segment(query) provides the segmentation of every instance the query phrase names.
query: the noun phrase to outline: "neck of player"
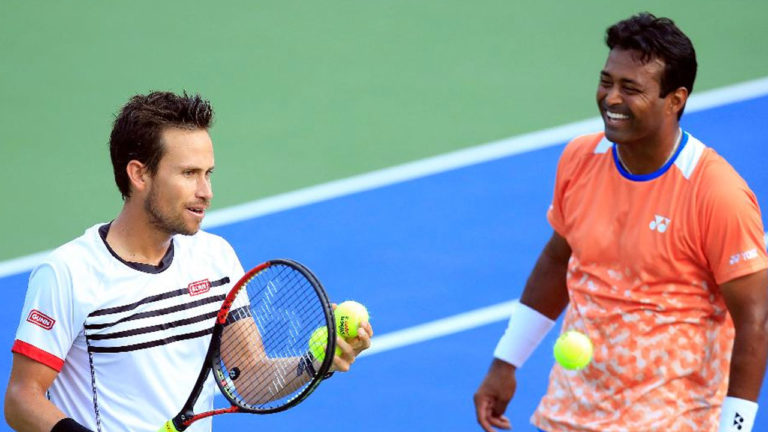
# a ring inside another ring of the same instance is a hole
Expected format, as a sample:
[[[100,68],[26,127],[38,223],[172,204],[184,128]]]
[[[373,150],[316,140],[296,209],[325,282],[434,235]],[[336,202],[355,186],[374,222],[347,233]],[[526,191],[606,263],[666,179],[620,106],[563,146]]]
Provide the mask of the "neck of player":
[[[126,261],[153,265],[157,265],[161,262],[169,247],[172,239],[172,234],[158,230],[150,221],[143,210],[129,199],[124,205],[123,209],[111,225],[106,240],[116,254]]]
[[[675,127],[663,132],[659,137],[642,142],[624,143],[617,143],[617,153],[621,164],[626,171],[634,175],[640,175],[653,173],[669,162],[678,149],[682,139],[682,130],[677,123]]]

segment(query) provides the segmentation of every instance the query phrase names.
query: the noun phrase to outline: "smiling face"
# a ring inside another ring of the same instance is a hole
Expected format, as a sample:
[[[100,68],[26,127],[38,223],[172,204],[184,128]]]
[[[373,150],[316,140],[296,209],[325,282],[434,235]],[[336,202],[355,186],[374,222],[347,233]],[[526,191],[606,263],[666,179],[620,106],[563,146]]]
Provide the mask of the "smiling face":
[[[163,154],[155,174],[151,176],[143,206],[152,225],[158,230],[171,235],[177,234],[192,235],[198,231],[213,195],[211,185],[211,176],[214,166],[213,146],[208,132],[203,129],[190,130],[175,128],[167,128],[161,134],[161,142],[163,146]]]
[[[654,58],[644,64],[641,60],[640,53],[630,50],[615,48],[610,51],[605,65],[600,74],[600,80],[596,97],[598,106],[604,122],[606,137],[612,142],[626,144],[658,139],[664,127],[670,120],[675,121],[677,112],[671,102],[675,92],[671,92],[665,97],[660,97],[660,80],[665,67],[662,60]]]

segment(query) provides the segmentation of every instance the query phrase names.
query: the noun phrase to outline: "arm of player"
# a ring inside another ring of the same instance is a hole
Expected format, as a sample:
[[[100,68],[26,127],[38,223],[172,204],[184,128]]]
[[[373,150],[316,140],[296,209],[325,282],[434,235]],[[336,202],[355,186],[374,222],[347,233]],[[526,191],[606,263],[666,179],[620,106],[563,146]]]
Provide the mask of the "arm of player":
[[[526,283],[520,302],[536,310],[551,319],[556,320],[564,310],[569,301],[566,283],[566,274],[571,253],[571,249],[566,240],[555,231],[542,252],[533,270]]]
[[[229,367],[230,377],[238,394],[250,404],[261,404],[278,398],[283,394],[288,394],[302,384],[290,385],[293,381],[285,379],[289,365],[283,363],[282,359],[270,359],[265,352],[260,332],[257,325],[252,318],[249,316],[230,323],[224,327],[221,343],[221,355],[223,363]],[[278,382],[270,378],[261,379],[257,377],[272,377],[277,374],[282,377]],[[275,388],[275,382],[288,383],[284,388]],[[294,360],[290,371],[295,371],[298,361]]]
[[[567,266],[571,255],[571,249],[566,240],[555,231],[540,255],[535,266],[526,283],[520,302],[553,320],[557,319],[568,303],[568,295],[566,283]],[[486,432],[493,432],[494,428],[510,429],[509,419],[503,415],[516,390],[515,366],[495,357],[488,372],[474,396],[477,421]]]
[[[18,431],[30,431],[49,432],[55,424],[67,416],[46,398],[46,392],[58,374],[56,370],[23,355],[14,353],[10,378],[5,397],[4,408],[6,421],[11,428]]]
[[[763,270],[722,284],[720,288],[732,317],[735,329],[735,337],[731,361],[728,396],[735,397],[752,401],[757,401],[766,368],[766,363],[768,359],[768,270]]]
[[[269,358],[265,352],[259,330],[253,319],[243,318],[229,324],[223,330],[229,333],[222,338],[221,355],[225,365],[237,365],[238,373],[231,378],[239,395],[252,404],[262,404],[293,393],[312,379],[312,371],[303,366],[307,357]],[[374,333],[369,323],[362,323],[357,337],[348,341],[337,339],[337,345],[341,350],[341,354],[334,356],[332,371],[347,372],[359,353],[371,346],[370,337]],[[258,379],[265,376],[276,377],[276,379]],[[319,364],[315,364],[315,369],[319,368]]]

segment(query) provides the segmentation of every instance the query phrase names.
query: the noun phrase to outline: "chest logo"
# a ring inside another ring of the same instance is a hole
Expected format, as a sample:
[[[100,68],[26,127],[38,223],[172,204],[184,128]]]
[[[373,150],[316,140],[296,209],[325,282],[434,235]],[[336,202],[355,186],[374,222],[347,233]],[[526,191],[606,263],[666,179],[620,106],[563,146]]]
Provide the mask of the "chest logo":
[[[652,231],[654,230],[663,233],[666,231],[671,221],[669,218],[659,215],[653,215],[656,217],[650,222],[649,227]]]
[[[35,309],[30,311],[26,321],[36,325],[46,330],[51,330],[55,323],[55,320],[47,315]]]
[[[211,287],[211,284],[208,279],[204,279],[199,281],[193,282],[188,285],[188,291],[190,296],[194,296],[198,295],[203,294],[209,291]]]

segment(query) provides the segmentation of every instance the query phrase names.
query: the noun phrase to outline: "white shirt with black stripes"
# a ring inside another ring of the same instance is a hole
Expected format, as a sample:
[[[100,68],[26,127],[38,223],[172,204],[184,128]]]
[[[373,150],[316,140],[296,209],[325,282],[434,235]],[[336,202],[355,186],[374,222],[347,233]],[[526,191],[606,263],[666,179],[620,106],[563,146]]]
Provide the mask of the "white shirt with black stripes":
[[[59,372],[49,391],[49,399],[65,413],[83,425],[96,431],[155,431],[168,419],[175,415],[187,399],[206,353],[215,316],[225,295],[244,272],[232,247],[221,237],[201,231],[192,236],[175,235],[168,252],[159,267],[126,262],[113,253],[104,240],[109,225],[100,224],[90,228],[80,237],[58,248],[32,272],[13,351],[45,364]],[[195,412],[208,411],[212,407],[215,384],[212,379],[198,401]],[[195,423],[187,430],[200,432],[211,430],[210,418]]]

